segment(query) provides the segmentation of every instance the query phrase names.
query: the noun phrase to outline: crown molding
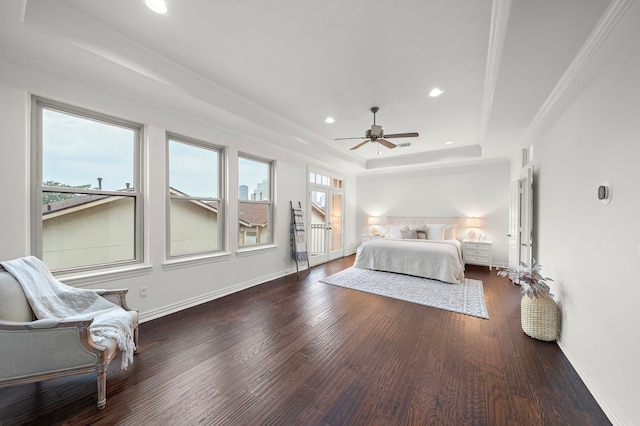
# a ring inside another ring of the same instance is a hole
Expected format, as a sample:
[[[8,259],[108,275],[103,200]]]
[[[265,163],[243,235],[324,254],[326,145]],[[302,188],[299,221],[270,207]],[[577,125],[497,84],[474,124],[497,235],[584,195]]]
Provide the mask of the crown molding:
[[[493,103],[493,99],[499,72],[507,31],[512,0],[493,0],[491,22],[489,33],[489,38],[486,65],[483,93],[481,112],[480,131],[481,141],[485,140],[488,124]]]
[[[594,28],[589,36],[561,78],[534,117],[524,133],[521,142],[523,147],[531,144],[541,131],[545,122],[565,93],[572,85],[604,42],[634,1],[635,0],[613,0]]]

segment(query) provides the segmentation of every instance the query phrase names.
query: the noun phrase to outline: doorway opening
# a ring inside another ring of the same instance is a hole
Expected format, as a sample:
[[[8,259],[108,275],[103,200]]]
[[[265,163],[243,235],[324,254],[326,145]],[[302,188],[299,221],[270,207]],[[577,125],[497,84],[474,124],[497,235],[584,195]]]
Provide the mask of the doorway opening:
[[[344,191],[343,187],[344,179],[326,172],[310,169],[309,173],[308,190],[309,197],[307,217],[309,218],[309,262],[312,267],[344,256]]]

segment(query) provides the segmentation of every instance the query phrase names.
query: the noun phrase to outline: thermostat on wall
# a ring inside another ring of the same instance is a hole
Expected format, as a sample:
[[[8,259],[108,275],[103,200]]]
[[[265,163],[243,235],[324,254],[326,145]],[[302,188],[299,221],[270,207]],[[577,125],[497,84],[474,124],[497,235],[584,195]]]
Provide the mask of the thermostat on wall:
[[[607,181],[603,182],[598,188],[597,195],[599,200],[603,202],[603,204],[609,204],[611,200],[612,193],[611,184]]]

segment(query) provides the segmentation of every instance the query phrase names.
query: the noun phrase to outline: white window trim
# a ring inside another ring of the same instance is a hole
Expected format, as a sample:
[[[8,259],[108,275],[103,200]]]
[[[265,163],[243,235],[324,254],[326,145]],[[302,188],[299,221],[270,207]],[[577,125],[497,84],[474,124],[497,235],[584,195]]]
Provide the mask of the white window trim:
[[[280,247],[276,244],[270,243],[265,243],[263,244],[255,245],[243,247],[238,249],[236,253],[236,257],[240,258],[245,257],[256,255],[265,252],[275,251]]]
[[[128,128],[134,131],[137,146],[134,150],[134,160],[133,193],[125,195],[116,191],[109,191],[86,189],[78,191],[62,188],[56,188],[56,192],[77,192],[124,196],[135,198],[135,211],[134,260],[80,267],[51,271],[56,275],[84,276],[85,272],[92,271],[125,270],[135,265],[141,265],[145,262],[144,237],[144,174],[142,157],[144,150],[144,125],[91,110],[44,98],[32,94],[31,101],[31,189],[31,253],[42,260],[43,256],[42,225],[42,197],[43,189],[42,152],[43,148],[42,131],[42,109],[48,109],[71,115],[103,122],[107,124]]]
[[[226,167],[226,151],[225,147],[191,138],[170,132],[166,132],[165,139],[166,171],[165,169],[166,183],[165,187],[166,195],[166,211],[165,234],[166,235],[165,268],[171,269],[176,265],[180,263],[191,264],[198,264],[211,261],[216,261],[227,258],[226,220],[226,196],[225,189]],[[196,252],[177,255],[171,255],[171,231],[170,227],[171,203],[171,199],[192,200],[209,200],[218,202],[218,249],[209,251]],[[211,151],[217,151],[218,155],[218,197],[174,196],[170,195],[170,175],[169,170],[170,164],[169,143],[171,140]]]
[[[270,196],[268,201],[255,201],[258,203],[268,203],[270,206],[268,225],[268,241],[264,243],[240,246],[239,238],[238,241],[237,256],[243,256],[255,254],[255,252],[272,250],[274,246],[277,247],[275,224],[277,220],[276,191],[276,160],[269,159],[242,152],[238,152],[237,161],[237,165],[241,158],[253,161],[265,163],[269,165],[269,190]],[[235,228],[236,239],[239,234],[240,222],[239,211],[240,201],[248,201],[239,199],[239,189],[236,188],[238,212],[235,222]],[[239,179],[239,170],[238,168],[238,181]]]

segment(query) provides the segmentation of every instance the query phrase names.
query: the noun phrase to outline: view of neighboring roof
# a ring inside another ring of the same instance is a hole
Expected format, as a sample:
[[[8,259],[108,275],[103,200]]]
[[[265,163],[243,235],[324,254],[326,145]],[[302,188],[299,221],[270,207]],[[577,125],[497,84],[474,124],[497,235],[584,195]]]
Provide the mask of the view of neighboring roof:
[[[120,199],[121,197],[111,195],[97,194],[83,194],[77,195],[73,194],[69,194],[71,197],[49,203],[42,206],[42,212],[43,216],[55,216],[79,210],[114,201]],[[120,190],[123,192],[133,192],[131,188]]]
[[[122,198],[114,195],[92,194],[81,194],[46,204],[42,206],[42,212],[43,216],[53,217],[64,214],[92,207],[117,200]],[[243,225],[248,227],[257,226],[263,227],[268,225],[268,209],[264,203],[258,203],[246,201],[240,201],[239,205],[240,209],[239,216],[240,221]],[[189,200],[193,203],[207,209],[217,213],[218,209],[217,202],[211,201]],[[171,187],[170,190],[171,194],[178,195],[187,195]],[[130,192],[131,188],[120,190]]]
[[[108,195],[81,195],[77,196],[72,196],[72,197],[42,205],[42,214],[45,215],[49,214],[56,213],[62,210],[65,210],[108,198]]]
[[[318,214],[325,217],[326,213],[324,210],[324,208],[312,202],[311,203],[312,210],[313,210]]]
[[[239,219],[242,224],[249,227],[254,226],[260,226],[265,227],[268,223],[268,211],[267,204],[245,201],[239,201]]]

